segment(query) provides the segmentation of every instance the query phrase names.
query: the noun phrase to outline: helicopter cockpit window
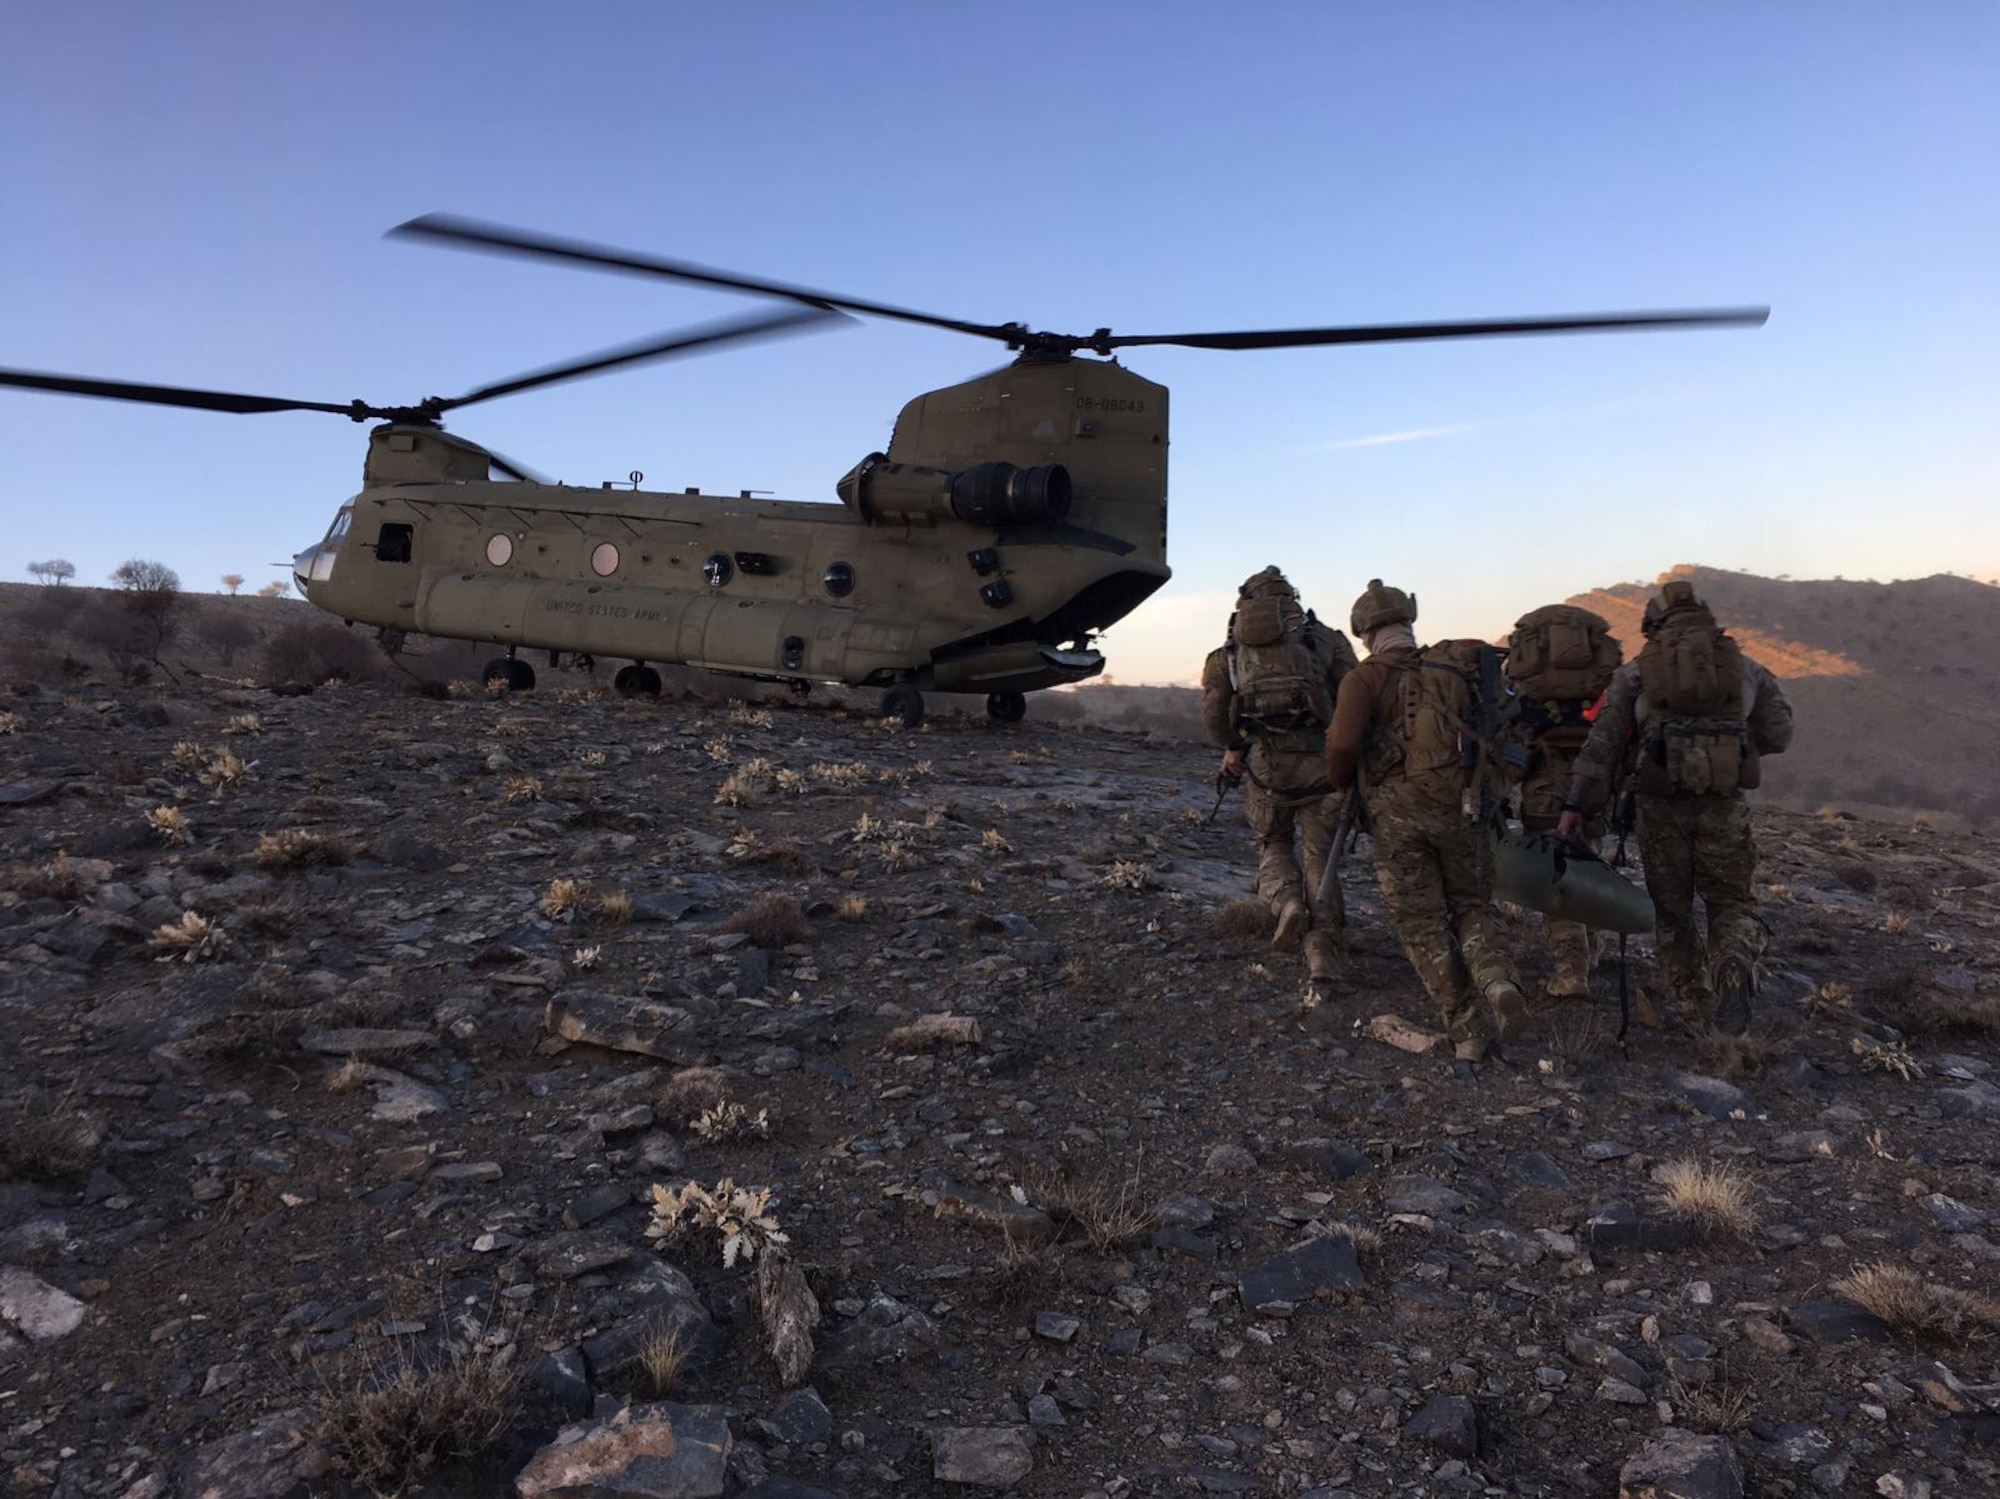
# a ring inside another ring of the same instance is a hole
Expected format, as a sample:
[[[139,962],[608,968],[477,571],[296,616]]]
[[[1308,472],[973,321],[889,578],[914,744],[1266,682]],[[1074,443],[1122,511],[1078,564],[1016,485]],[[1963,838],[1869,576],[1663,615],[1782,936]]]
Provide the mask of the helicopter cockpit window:
[[[597,545],[593,550],[591,556],[591,563],[593,570],[597,575],[607,577],[612,575],[618,568],[620,559],[618,549],[613,543],[605,542]]]
[[[382,562],[409,563],[412,559],[413,527],[405,523],[386,523],[381,526],[375,549],[377,560]]]
[[[343,507],[338,513],[325,539],[324,545],[330,548],[338,547],[346,538],[349,533],[353,518],[353,507]]]
[[[708,584],[714,588],[721,588],[729,582],[735,573],[735,564],[728,554],[716,553],[709,556],[703,563],[703,574]]]
[[[852,592],[855,585],[855,575],[853,567],[845,562],[834,562],[825,569],[823,575],[823,588],[829,596],[836,598],[844,597]]]
[[[496,534],[490,537],[486,545],[485,552],[488,561],[492,566],[499,567],[505,566],[510,562],[514,549],[512,539],[504,534]]]

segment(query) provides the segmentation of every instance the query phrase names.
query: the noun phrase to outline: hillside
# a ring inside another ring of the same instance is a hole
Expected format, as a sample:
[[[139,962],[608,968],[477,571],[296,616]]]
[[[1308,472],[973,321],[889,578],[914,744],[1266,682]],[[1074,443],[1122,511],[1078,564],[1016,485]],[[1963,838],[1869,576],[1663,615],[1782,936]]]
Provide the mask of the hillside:
[[[362,1499],[370,1490],[418,1499],[929,1499],[1002,1490],[1030,1499],[1198,1494],[1403,1496],[1742,1495],[1735,1487],[1640,1486],[1664,1462],[1746,1474],[1754,1494],[1994,1494],[2000,1431],[1995,943],[2000,841],[1759,809],[1773,958],[1752,1039],[1701,1045],[1672,1022],[1645,939],[1632,942],[1638,1023],[1619,1046],[1614,977],[1476,1074],[1377,1017],[1430,1018],[1362,857],[1345,873],[1355,953],[1316,1006],[1245,901],[1255,850],[1235,807],[1209,821],[1210,751],[1179,739],[940,713],[915,733],[821,706],[619,702],[601,687],[431,699],[372,682],[289,696],[193,678],[178,686],[14,691],[0,725],[0,1326],[1,1492],[65,1499]],[[661,1191],[728,1180],[763,1187],[794,1267],[792,1364],[772,1360],[756,1265],[725,1264],[718,1234],[651,1234]],[[1536,984],[1547,970],[1532,927],[1503,911],[1498,931]],[[1844,1281],[1886,1261],[1904,1281]]]
[[[1798,731],[1793,750],[1768,765],[1765,796],[1808,807],[1829,803],[1955,812],[1982,824],[2000,816],[2000,672],[2000,588],[1948,575],[1890,583],[1779,580],[1685,565],[1661,576],[1690,578],[1746,652],[1780,677],[1795,710]],[[1640,617],[1655,584],[1627,583],[1576,595],[1570,600],[1605,615],[1631,653],[1641,641]]]

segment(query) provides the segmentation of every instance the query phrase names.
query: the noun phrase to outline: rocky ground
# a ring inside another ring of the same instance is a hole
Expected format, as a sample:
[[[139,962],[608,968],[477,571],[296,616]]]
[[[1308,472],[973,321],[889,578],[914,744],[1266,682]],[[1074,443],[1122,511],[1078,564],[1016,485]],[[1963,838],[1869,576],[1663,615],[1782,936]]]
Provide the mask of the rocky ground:
[[[1209,825],[1211,752],[1131,735],[945,718],[911,733],[828,709],[627,703],[573,690],[435,700],[370,686],[282,696],[203,679],[162,695],[84,687],[8,698],[0,744],[0,1448],[7,1493],[72,1496],[350,1494],[787,1495],[1511,1494],[2000,1494],[2000,1189],[1995,1056],[2000,845],[1911,828],[1773,813],[1762,820],[1774,961],[1752,1041],[1702,1044],[1641,990],[1624,1046],[1608,967],[1598,1003],[1545,1009],[1540,1037],[1476,1072],[1420,1047],[1427,1005],[1383,924],[1371,876],[1349,872],[1356,949],[1346,980],[1305,1006],[1298,958],[1271,953],[1243,907],[1251,847],[1231,808]],[[730,1223],[652,1238],[654,1191],[756,1186]],[[1504,918],[1531,979],[1546,975],[1527,919]]]

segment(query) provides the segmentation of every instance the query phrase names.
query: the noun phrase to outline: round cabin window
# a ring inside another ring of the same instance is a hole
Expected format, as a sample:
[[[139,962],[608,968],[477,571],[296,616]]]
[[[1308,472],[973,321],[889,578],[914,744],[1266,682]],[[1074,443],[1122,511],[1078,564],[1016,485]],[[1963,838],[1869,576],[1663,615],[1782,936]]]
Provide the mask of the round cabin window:
[[[703,574],[708,584],[714,588],[720,588],[726,585],[733,576],[735,569],[734,563],[728,554],[719,552],[709,556],[703,563]]]
[[[594,572],[599,576],[608,577],[618,569],[620,559],[618,550],[614,543],[606,542],[597,545],[591,555],[591,564]]]
[[[512,539],[504,534],[494,534],[486,544],[486,557],[490,564],[496,567],[506,566],[510,562],[514,549]]]
[[[855,584],[854,568],[846,562],[833,562],[823,572],[823,587],[828,595],[835,598],[844,597],[853,591]]]

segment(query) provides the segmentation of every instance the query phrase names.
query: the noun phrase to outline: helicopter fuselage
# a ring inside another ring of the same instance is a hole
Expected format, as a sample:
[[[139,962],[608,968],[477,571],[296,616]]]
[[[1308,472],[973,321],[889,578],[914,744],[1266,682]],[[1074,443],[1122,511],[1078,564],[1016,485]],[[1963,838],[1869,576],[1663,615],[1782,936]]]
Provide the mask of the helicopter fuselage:
[[[428,424],[391,422],[372,431],[362,490],[345,506],[325,539],[295,559],[296,582],[310,602],[346,620],[402,632],[695,667],[777,680],[1012,694],[1088,679],[1104,667],[1088,638],[1123,617],[1165,582],[1167,390],[1107,360],[1027,356],[998,372],[913,399],[901,413],[887,454],[872,454],[840,483],[841,504],[494,481],[486,451]]]

